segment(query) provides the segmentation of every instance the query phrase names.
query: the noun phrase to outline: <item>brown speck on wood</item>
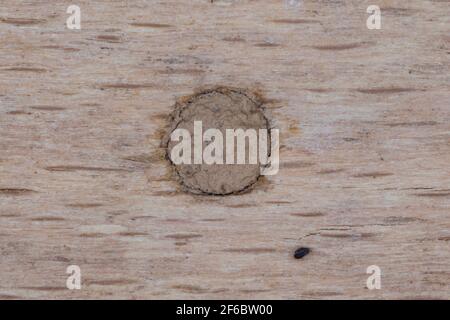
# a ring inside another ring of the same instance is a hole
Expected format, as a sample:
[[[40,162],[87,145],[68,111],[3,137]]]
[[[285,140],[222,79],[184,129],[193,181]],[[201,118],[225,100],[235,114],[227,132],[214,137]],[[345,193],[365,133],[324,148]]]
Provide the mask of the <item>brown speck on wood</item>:
[[[135,83],[115,83],[111,84],[104,84],[99,87],[102,89],[139,89],[152,88],[156,88],[156,85],[147,83],[143,83],[139,84]]]
[[[65,165],[63,166],[53,166],[45,167],[45,170],[50,171],[65,171],[69,172],[76,171],[89,171],[108,172],[128,172],[132,170],[121,168],[109,168],[99,167],[79,166],[73,166]]]
[[[40,24],[45,22],[47,21],[42,19],[24,18],[0,18],[0,22],[7,23],[5,24],[10,24],[18,26],[27,25],[33,25]]]
[[[0,194],[11,195],[24,195],[36,192],[36,191],[30,189],[22,188],[0,188]]]
[[[110,43],[118,43],[122,41],[121,37],[112,35],[98,35],[96,39],[100,41],[104,41]]]
[[[10,67],[8,68],[0,69],[4,71],[21,72],[27,72],[42,73],[47,72],[47,69],[42,68],[30,67]]]
[[[348,50],[357,48],[362,47],[366,45],[366,43],[352,43],[348,44],[324,45],[313,46],[314,49],[325,51],[337,51]]]
[[[228,249],[224,249],[223,251],[233,253],[238,253],[257,254],[272,253],[276,251],[276,249],[272,248],[232,248]]]
[[[365,178],[369,177],[374,178],[392,176],[393,174],[394,173],[386,172],[364,172],[366,173],[361,173],[353,175],[353,177],[358,178]]]
[[[379,88],[361,89],[357,89],[358,92],[368,94],[389,94],[402,93],[416,91],[416,89],[412,88],[389,87],[388,87],[384,88]]]
[[[135,22],[137,23],[133,23],[129,24],[132,26],[139,27],[158,28],[169,28],[173,26],[168,24],[152,23],[141,23]]]
[[[285,24],[314,24],[319,23],[321,22],[317,20],[305,19],[276,19],[270,21],[274,23]]]

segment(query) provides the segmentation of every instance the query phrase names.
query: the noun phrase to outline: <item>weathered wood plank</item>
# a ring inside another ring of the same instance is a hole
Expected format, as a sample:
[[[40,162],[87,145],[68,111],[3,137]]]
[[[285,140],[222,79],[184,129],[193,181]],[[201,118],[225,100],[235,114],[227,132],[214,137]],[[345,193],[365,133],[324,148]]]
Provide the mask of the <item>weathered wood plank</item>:
[[[301,1],[299,7],[286,7],[282,1],[255,1],[76,1],[82,12],[82,30],[68,30],[65,25],[66,9],[72,2],[30,1],[20,0],[3,3],[0,18],[0,298],[441,298],[450,299],[450,211],[450,5],[448,1],[378,1],[382,11],[382,30],[367,30],[366,25],[368,1]],[[160,150],[161,131],[176,100],[197,90],[219,85],[239,87],[260,92],[265,97],[267,110],[282,137],[280,174],[268,178],[248,194],[225,197],[191,196],[180,191]],[[66,290],[67,265],[80,265],[82,272],[82,290]],[[382,269],[382,290],[366,289],[366,267],[376,264]],[[301,245],[313,251],[301,260],[295,260],[292,253]]]

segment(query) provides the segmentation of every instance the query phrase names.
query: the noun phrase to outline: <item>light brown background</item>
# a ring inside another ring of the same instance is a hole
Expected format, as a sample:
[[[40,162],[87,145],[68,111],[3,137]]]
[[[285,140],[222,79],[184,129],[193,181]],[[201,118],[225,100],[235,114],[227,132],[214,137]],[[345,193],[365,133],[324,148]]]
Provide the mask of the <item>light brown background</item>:
[[[0,9],[0,298],[236,298],[314,299],[347,298],[450,298],[450,217],[450,2],[441,0],[387,1],[303,1],[299,8],[287,8],[282,1],[98,1],[3,0]],[[282,135],[281,170],[246,195],[223,197],[194,196],[181,192],[159,150],[160,132],[176,99],[217,84],[259,91],[266,99],[266,108]],[[65,288],[67,265],[78,264],[82,271],[82,290],[72,291]],[[82,7],[82,31],[66,29],[66,9],[72,3]],[[382,30],[366,29],[367,6],[376,3],[382,8]],[[375,264],[382,268],[382,290],[366,289],[366,267]],[[300,261],[292,258],[293,251],[301,246],[311,247],[312,253]]]

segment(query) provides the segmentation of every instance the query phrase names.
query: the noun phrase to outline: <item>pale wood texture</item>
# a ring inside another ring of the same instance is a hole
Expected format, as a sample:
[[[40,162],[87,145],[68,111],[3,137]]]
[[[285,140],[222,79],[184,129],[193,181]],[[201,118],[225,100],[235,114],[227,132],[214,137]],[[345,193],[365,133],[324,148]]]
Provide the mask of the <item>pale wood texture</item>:
[[[286,7],[283,1],[97,1],[3,0],[0,7],[0,298],[254,298],[297,299],[450,298],[450,124],[450,1],[322,1],[302,0],[300,7]],[[216,84],[258,90],[267,100],[266,107],[274,124],[282,131],[281,171],[245,195],[225,197],[191,196],[180,191],[159,148],[162,129],[176,99]],[[83,286],[79,291],[66,289],[66,267],[72,264],[81,266]],[[82,7],[82,31],[66,29],[66,10],[71,3]],[[382,269],[382,290],[366,289],[366,267],[376,264]],[[382,10],[382,30],[366,29],[367,5],[378,4]],[[295,248],[309,246],[313,252],[299,261],[292,257]]]

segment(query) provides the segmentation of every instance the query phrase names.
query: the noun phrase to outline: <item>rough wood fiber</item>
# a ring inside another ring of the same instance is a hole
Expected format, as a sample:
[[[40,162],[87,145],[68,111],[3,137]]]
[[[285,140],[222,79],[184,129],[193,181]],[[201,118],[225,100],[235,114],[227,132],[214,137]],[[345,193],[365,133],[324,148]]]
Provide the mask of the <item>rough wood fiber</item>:
[[[0,298],[352,298],[450,298],[450,122],[450,3],[446,1],[321,1],[303,0],[298,8],[287,8],[282,1],[96,1],[76,0],[82,11],[82,30],[76,31],[65,28],[66,10],[73,1],[5,1],[0,7]],[[180,192],[159,147],[162,129],[176,99],[216,84],[260,91],[282,137],[280,174],[268,178],[248,194],[226,197],[194,196]],[[382,269],[382,290],[367,290],[365,269],[374,263]],[[67,265],[80,265],[82,273],[82,290],[65,289]],[[382,30],[366,29],[367,8],[371,3],[382,6]],[[311,253],[299,261],[292,256],[297,247],[311,247]]]

